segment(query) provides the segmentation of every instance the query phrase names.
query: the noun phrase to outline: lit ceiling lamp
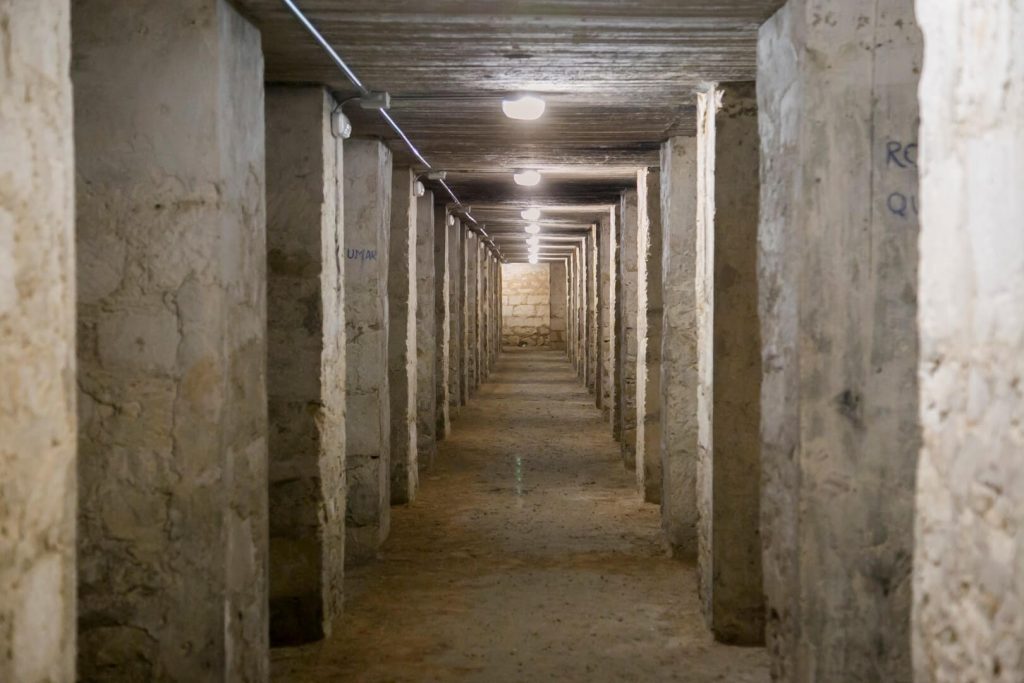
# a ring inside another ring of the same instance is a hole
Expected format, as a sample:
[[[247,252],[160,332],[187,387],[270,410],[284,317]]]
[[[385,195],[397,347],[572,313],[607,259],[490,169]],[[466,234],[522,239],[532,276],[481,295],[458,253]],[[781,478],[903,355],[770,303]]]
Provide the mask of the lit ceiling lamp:
[[[524,220],[533,221],[537,221],[540,217],[540,210],[537,208],[529,208],[522,211],[521,216]]]
[[[539,263],[539,259],[538,255],[534,254],[531,254],[528,259],[530,264],[534,264],[535,265]]]
[[[539,247],[540,241],[539,237],[533,236],[526,240],[526,243],[532,247]]]
[[[525,231],[527,234],[534,235],[538,234],[540,231],[540,226],[534,223],[532,223],[525,226]]]
[[[546,108],[546,104],[544,100],[538,97],[531,95],[524,95],[517,98],[502,99],[502,110],[507,117],[518,120],[536,120],[542,116]]]
[[[515,184],[523,186],[535,186],[541,181],[541,175],[538,171],[530,169],[532,170],[525,170],[514,173],[513,177]]]

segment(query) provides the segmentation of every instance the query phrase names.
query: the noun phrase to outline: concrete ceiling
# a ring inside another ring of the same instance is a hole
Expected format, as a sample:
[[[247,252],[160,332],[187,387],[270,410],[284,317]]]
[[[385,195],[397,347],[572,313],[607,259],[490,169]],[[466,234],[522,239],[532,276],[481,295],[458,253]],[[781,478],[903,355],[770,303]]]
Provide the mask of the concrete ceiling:
[[[702,82],[754,79],[757,28],[784,0],[296,0],[298,5],[370,89],[392,93],[392,115],[435,168],[449,171],[449,183],[465,204],[508,204],[516,211],[527,206],[605,205],[634,180],[636,167],[657,164],[659,144],[671,135],[694,134],[693,89]],[[268,82],[325,83],[342,100],[358,94],[280,0],[235,0],[262,29]],[[363,111],[355,101],[344,106],[357,134],[387,139],[401,164],[415,162],[375,111]],[[501,114],[501,98],[523,92],[538,94],[548,102],[545,116],[534,122],[513,121]],[[545,181],[534,189],[513,185],[511,170],[526,167],[541,170]]]

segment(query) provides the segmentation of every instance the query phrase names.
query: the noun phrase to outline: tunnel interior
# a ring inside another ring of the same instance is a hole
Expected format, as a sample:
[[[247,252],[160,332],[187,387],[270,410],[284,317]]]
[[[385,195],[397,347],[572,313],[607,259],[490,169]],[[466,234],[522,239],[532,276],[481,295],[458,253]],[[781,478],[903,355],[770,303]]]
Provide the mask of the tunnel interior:
[[[1024,429],[1024,117],[1024,7],[1016,0],[635,0],[178,0],[0,0],[0,682],[635,681],[1014,683],[1024,680]]]

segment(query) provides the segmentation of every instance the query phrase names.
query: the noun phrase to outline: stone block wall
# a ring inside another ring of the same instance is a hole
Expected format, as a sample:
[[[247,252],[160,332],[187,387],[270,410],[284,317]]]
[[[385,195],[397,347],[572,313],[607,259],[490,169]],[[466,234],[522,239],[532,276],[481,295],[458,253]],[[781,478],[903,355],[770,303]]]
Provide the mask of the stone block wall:
[[[72,89],[68,75],[70,58],[70,13],[67,0],[0,3],[0,141],[0,343],[0,681],[39,683],[74,680],[75,634],[75,516],[76,512],[75,405],[74,167],[72,143]]]
[[[551,319],[551,278],[550,267],[548,263],[530,264],[511,263],[502,265],[503,298],[502,302],[503,314],[502,344],[506,346],[519,347],[547,347],[550,343]]]

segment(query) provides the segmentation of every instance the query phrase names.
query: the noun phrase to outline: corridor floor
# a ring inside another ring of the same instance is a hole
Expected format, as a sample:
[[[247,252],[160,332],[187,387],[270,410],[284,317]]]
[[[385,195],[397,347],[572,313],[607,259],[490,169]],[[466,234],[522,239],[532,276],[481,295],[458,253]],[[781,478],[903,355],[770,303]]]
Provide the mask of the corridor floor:
[[[347,571],[345,613],[331,638],[313,645],[273,651],[274,681],[475,681],[493,683],[520,681],[723,681],[739,683],[767,681],[768,659],[763,649],[715,645],[703,625],[696,594],[695,569],[668,557],[659,542],[657,506],[641,503],[634,491],[633,474],[622,467],[616,443],[561,351],[505,351],[495,371],[454,421],[453,435],[441,444],[434,466],[423,470],[420,495],[412,505],[393,509],[391,535],[376,562]]]

